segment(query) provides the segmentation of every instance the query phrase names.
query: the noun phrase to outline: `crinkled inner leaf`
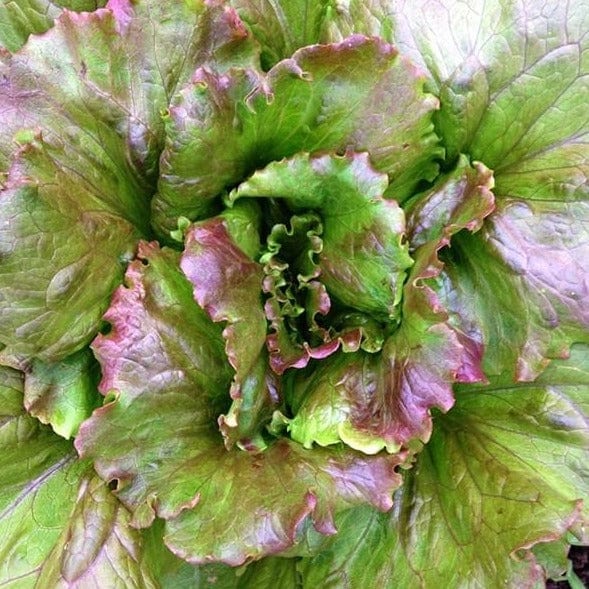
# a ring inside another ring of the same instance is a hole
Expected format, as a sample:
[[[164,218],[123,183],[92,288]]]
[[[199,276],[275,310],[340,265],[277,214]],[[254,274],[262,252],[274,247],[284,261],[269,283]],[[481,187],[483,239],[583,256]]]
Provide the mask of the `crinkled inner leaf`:
[[[394,468],[404,456],[363,457],[345,449],[309,451],[288,440],[277,441],[257,456],[237,450],[227,451],[217,427],[215,406],[226,402],[229,382],[223,387],[211,380],[215,374],[207,340],[218,330],[211,321],[208,333],[192,328],[188,320],[200,310],[192,300],[192,290],[175,263],[174,255],[143,245],[141,255],[147,265],[134,261],[128,272],[128,288],[119,288],[106,318],[113,323],[113,330],[93,345],[105,372],[103,389],[116,389],[118,396],[82,424],[75,444],[83,456],[91,457],[102,479],[116,482],[118,496],[133,512],[134,525],[149,526],[156,515],[166,519],[166,544],[193,564],[217,560],[234,565],[288,548],[295,540],[300,523],[309,516],[322,533],[333,533],[332,520],[334,511],[350,505],[368,502],[382,509],[390,509],[390,493],[401,481]],[[169,285],[185,281],[182,290]],[[207,375],[197,370],[202,365]]]
[[[306,153],[271,164],[255,174],[232,193],[229,198],[254,197],[282,198],[293,211],[314,210],[318,212],[323,226],[322,249],[318,256],[319,280],[327,287],[328,292],[348,307],[385,317],[395,316],[407,270],[412,264],[404,238],[405,226],[403,212],[395,201],[383,199],[388,184],[386,175],[375,171],[371,166],[367,154],[347,154],[341,157],[327,155],[311,157]]]

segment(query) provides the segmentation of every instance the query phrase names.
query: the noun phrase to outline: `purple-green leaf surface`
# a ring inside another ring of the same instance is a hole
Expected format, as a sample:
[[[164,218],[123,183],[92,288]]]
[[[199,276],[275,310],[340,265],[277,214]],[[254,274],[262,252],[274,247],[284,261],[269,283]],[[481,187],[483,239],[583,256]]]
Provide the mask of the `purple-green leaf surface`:
[[[432,179],[438,170],[434,159],[441,154],[431,122],[432,112],[438,107],[435,98],[423,92],[423,76],[391,46],[383,41],[356,35],[336,44],[314,45],[300,49],[290,58],[278,63],[265,76],[252,69],[236,69],[220,75],[201,68],[195,75],[192,83],[179,92],[171,108],[167,125],[168,140],[162,156],[158,192],[153,202],[154,224],[161,230],[173,229],[177,216],[183,215],[192,219],[210,214],[214,198],[264,164],[304,151],[351,149],[370,152],[375,167],[391,176],[390,195],[399,198],[407,197],[420,179]]]
[[[530,549],[538,542],[549,542],[561,536],[569,527],[582,521],[581,508],[589,493],[587,450],[589,446],[587,347],[576,349],[569,361],[553,367],[536,383],[516,384],[495,382],[487,389],[471,385],[461,387],[456,394],[456,406],[446,415],[436,416],[433,436],[419,455],[412,469],[406,472],[404,485],[395,495],[395,506],[391,514],[382,515],[368,508],[352,510],[337,521],[341,531],[326,550],[299,565],[304,587],[327,587],[353,589],[368,586],[429,588],[442,578],[451,586],[459,588],[513,587],[529,588],[542,586],[543,574]]]
[[[430,587],[542,589],[546,576],[562,574],[567,544],[588,541],[589,151],[589,0],[176,0],[0,0],[0,585],[10,587],[283,588]]]
[[[177,254],[153,245],[141,244],[141,259],[132,263],[127,272],[127,285],[118,289],[106,317],[112,324],[112,332],[100,336],[93,346],[104,370],[102,389],[113,393],[110,401],[82,425],[75,445],[83,457],[91,457],[101,478],[116,485],[118,498],[132,511],[134,525],[148,527],[156,516],[166,519],[166,544],[177,554],[194,564],[219,561],[234,565],[280,551],[294,543],[299,525],[309,517],[318,531],[332,534],[334,511],[356,504],[370,503],[385,511],[391,507],[391,493],[401,482],[395,469],[404,455],[368,457],[341,448],[311,452],[285,438],[271,442],[263,453],[251,454],[238,449],[226,450],[216,419],[228,397],[230,379],[223,367],[224,356],[214,354],[223,347],[219,331],[192,299],[192,286],[178,267]]]

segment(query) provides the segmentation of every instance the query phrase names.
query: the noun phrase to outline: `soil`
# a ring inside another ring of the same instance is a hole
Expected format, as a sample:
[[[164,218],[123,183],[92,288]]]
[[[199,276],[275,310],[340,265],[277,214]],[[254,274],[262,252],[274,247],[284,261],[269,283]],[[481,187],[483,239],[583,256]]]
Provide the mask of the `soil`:
[[[568,557],[573,563],[573,568],[578,577],[580,578],[586,588],[589,588],[589,546],[571,546]],[[546,589],[570,589],[570,584],[566,581],[559,581],[557,582],[549,580],[546,585]]]

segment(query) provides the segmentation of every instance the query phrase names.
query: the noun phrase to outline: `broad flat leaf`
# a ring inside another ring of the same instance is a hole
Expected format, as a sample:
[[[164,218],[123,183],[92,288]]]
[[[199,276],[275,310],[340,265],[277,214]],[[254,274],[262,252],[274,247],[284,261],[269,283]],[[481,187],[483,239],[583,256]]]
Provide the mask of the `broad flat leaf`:
[[[1,0],[0,5],[0,48],[4,48],[14,53],[24,45],[29,35],[35,33],[43,33],[51,27],[55,18],[60,14],[63,8],[78,11],[91,11],[105,5],[107,0],[60,0],[56,1],[44,0]]]
[[[192,565],[174,555],[163,543],[163,538],[165,524],[163,520],[156,520],[153,525],[143,531],[144,545],[143,543],[142,561],[151,571],[157,582],[158,589],[177,589],[186,587],[192,589],[238,589],[239,578],[238,574],[243,571],[223,564],[215,564],[199,566]]]
[[[235,63],[251,63],[252,52],[245,51],[233,62],[230,53],[243,44],[249,49],[250,39],[234,13],[214,4],[197,14],[182,3],[139,2],[133,6],[121,0],[93,13],[65,12],[45,35],[31,38],[24,49],[7,58],[0,90],[0,127],[5,139],[1,144],[7,159],[13,152],[12,137],[24,144],[10,168],[5,190],[0,195],[0,316],[2,320],[0,339],[14,355],[37,356],[45,361],[59,361],[83,347],[96,333],[102,315],[140,236],[150,235],[149,207],[163,135],[161,116],[177,84],[188,78],[197,65],[223,68]]]
[[[421,178],[432,179],[438,170],[433,160],[441,154],[431,124],[431,114],[438,102],[423,91],[423,79],[409,62],[399,56],[393,47],[380,40],[354,36],[337,44],[311,46],[298,50],[291,59],[280,62],[264,76],[253,70],[234,70],[226,75],[216,75],[204,70],[198,70],[193,82],[178,94],[170,111],[167,127],[169,138],[161,160],[161,177],[153,206],[155,226],[164,233],[175,226],[177,217],[183,215],[191,219],[209,215],[214,205],[213,199],[267,163],[303,151],[350,149],[369,152],[374,166],[391,177],[390,196],[402,198],[408,195]]]
[[[529,0],[514,2],[478,0],[466,3],[456,0],[408,0],[394,3],[395,18],[395,40],[401,51],[428,68],[440,95],[442,106],[437,122],[451,157],[463,149],[495,170],[498,194],[537,199],[577,200],[588,195],[589,159],[588,139],[589,125],[586,109],[589,92],[589,38],[586,33],[589,27],[589,2],[583,0],[567,3],[551,0],[544,2]]]
[[[456,406],[447,414],[437,416],[432,438],[419,455],[413,469],[407,472],[404,486],[395,494],[396,506],[392,515],[381,515],[368,508],[352,510],[336,522],[340,530],[329,548],[312,559],[304,560],[300,567],[304,587],[347,588],[378,587],[433,587],[442,579],[449,586],[459,588],[513,587],[518,589],[542,586],[543,571],[535,561],[531,549],[536,543],[556,540],[578,519],[581,502],[589,497],[589,435],[586,390],[589,379],[586,347],[573,352],[571,360],[549,369],[540,382],[523,384],[495,384],[488,388],[463,386],[457,394]]]
[[[7,353],[38,357],[45,361],[58,361],[75,352],[95,334],[111,293],[122,278],[125,262],[132,258],[139,233],[110,201],[109,186],[97,187],[83,181],[53,158],[56,150],[43,143],[37,142],[25,148],[12,168],[7,187],[0,195],[0,340],[7,345]]]
[[[56,363],[44,363],[36,359],[25,372],[24,383],[24,405],[29,414],[37,418],[43,423],[50,424],[54,431],[67,439],[76,434],[80,423],[90,415],[94,409],[100,405],[101,398],[98,392],[97,386],[100,379],[100,370],[94,358],[89,350],[84,350]]]
[[[339,41],[355,33],[378,37],[387,41],[391,40],[391,9],[387,0],[349,0],[334,2],[330,0],[230,0],[231,4],[262,46],[262,65],[268,69],[282,59],[288,58],[299,48],[312,44]]]
[[[589,204],[585,202],[567,203],[501,199],[488,224],[475,236],[461,235],[446,256],[446,273],[442,276],[440,296],[449,310],[454,323],[467,333],[469,338],[485,347],[484,369],[491,374],[498,374],[505,370],[515,372],[517,379],[532,380],[548,363],[550,358],[566,356],[572,341],[586,341],[589,337],[589,316],[584,302],[589,294]]]
[[[186,233],[185,248],[179,265],[192,284],[194,298],[214,322],[225,322],[223,334],[227,359],[236,372],[229,392],[234,402],[228,414],[220,418],[228,447],[235,442],[250,449],[262,449],[265,444],[259,432],[262,422],[270,420],[273,408],[279,402],[279,384],[276,378],[269,370],[265,347],[266,335],[266,321],[261,300],[263,276],[262,266],[254,260],[235,243],[240,241],[239,232],[234,238],[231,232],[245,223],[251,233],[258,234],[260,225],[259,212],[255,207],[243,205],[227,211],[221,216],[192,225]],[[236,217],[240,219],[240,225],[235,222]]]
[[[309,451],[286,439],[272,442],[264,453],[252,454],[235,449],[227,452],[215,418],[229,400],[229,378],[222,379],[213,363],[217,358],[208,350],[222,342],[212,321],[205,332],[202,326],[189,324],[203,313],[192,299],[192,289],[175,264],[175,253],[142,245],[142,260],[131,263],[128,272],[128,287],[118,289],[106,318],[114,324],[111,332],[93,345],[104,370],[103,390],[115,389],[116,395],[81,426],[75,445],[83,456],[92,458],[101,477],[117,486],[117,496],[133,513],[133,526],[149,526],[156,516],[166,519],[166,544],[177,554],[194,564],[219,561],[234,565],[280,551],[294,543],[299,525],[309,517],[322,533],[332,533],[333,512],[346,506],[368,502],[384,510],[391,508],[390,492],[401,483],[395,467],[404,456],[365,457],[345,449]]]
[[[114,189],[108,186],[110,176],[96,177],[97,186],[82,180],[67,167],[63,167],[56,158],[54,149],[40,140],[24,148],[11,170],[7,187],[0,194],[0,339],[12,354],[38,357],[44,361],[58,361],[77,351],[95,334],[111,293],[122,278],[125,262],[133,257],[136,242],[140,234],[110,200]]]
[[[4,587],[19,589],[38,587],[53,587],[66,589],[85,589],[91,587],[110,587],[123,589],[132,586],[155,588],[156,584],[147,569],[140,564],[141,540],[139,533],[129,528],[129,514],[92,470],[88,462],[79,462],[71,445],[22,410],[22,379],[18,372],[5,368],[0,368],[0,466],[2,473],[0,484],[0,584]]]
[[[408,244],[404,242],[405,221],[403,212],[395,201],[383,199],[388,183],[386,175],[375,171],[370,165],[368,155],[348,153],[344,157],[328,155],[312,157],[305,153],[271,164],[255,174],[231,193],[230,198],[251,197],[283,198],[290,209],[297,211],[312,209],[319,213],[323,228],[321,250],[318,255],[319,280],[327,287],[328,293],[346,306],[387,318],[396,316],[406,272],[413,262],[408,254]]]
[[[309,447],[315,442],[324,445],[337,443],[340,439],[350,446],[371,454],[384,448],[392,452],[415,439],[427,440],[431,433],[430,411],[434,406],[446,411],[453,405],[452,382],[477,382],[485,379],[480,367],[482,351],[459,330],[448,324],[448,315],[430,284],[444,268],[437,251],[449,244],[452,236],[462,229],[478,230],[493,209],[492,178],[489,171],[481,165],[471,168],[463,157],[457,168],[438,182],[434,188],[416,198],[409,210],[408,230],[415,263],[411,269],[403,291],[401,325],[385,341],[381,352],[374,354],[358,353],[325,361],[297,381],[291,393],[294,416],[289,425],[292,437]]]

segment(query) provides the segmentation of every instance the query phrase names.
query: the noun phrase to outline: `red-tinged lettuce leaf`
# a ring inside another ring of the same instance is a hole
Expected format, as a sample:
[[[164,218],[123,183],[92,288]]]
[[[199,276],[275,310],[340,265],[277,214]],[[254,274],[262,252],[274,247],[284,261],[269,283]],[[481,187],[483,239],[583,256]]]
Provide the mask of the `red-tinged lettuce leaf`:
[[[112,174],[119,182],[118,197],[123,198],[129,183],[148,180],[145,190],[133,196],[144,203],[151,194],[163,138],[163,114],[177,86],[188,81],[196,68],[204,65],[220,71],[235,65],[252,66],[257,63],[255,48],[246,30],[235,13],[220,2],[191,3],[183,2],[164,3],[151,0],[111,0],[106,8],[87,14],[64,13],[46,35],[31,38],[20,52],[5,59],[3,84],[0,88],[1,153],[6,160],[11,156],[11,144],[15,131],[40,129],[48,140],[71,145],[72,151],[65,151],[63,161],[71,164],[81,158],[76,168],[83,172],[85,166]]]
[[[100,377],[100,368],[89,350],[83,350],[57,363],[46,363],[35,359],[25,370],[24,383],[24,405],[29,414],[52,427],[55,432],[67,439],[75,435],[81,422],[90,416],[93,410],[101,404],[101,399],[97,388]]]
[[[490,189],[492,178],[490,172],[482,165],[471,168],[463,157],[455,170],[440,180],[432,190],[417,197],[410,207],[409,234],[417,245],[412,255],[415,261],[403,290],[402,319],[399,327],[384,343],[382,350],[376,354],[359,353],[326,361],[296,381],[289,397],[294,414],[289,424],[292,437],[309,447],[315,442],[323,446],[343,441],[354,448],[372,454],[385,448],[392,453],[415,439],[428,440],[432,427],[430,411],[434,406],[446,411],[453,405],[452,382],[482,382],[485,378],[480,366],[482,348],[467,338],[465,333],[449,324],[447,314],[430,282],[439,276],[444,266],[438,257],[439,250],[450,243],[451,236],[463,229],[478,230],[495,205]]]
[[[1,142],[10,154],[12,134],[18,129],[17,139],[25,144],[11,166],[5,189],[0,194],[0,314],[2,321],[0,340],[9,347],[10,353],[38,357],[46,361],[59,361],[83,347],[96,334],[102,314],[140,235],[150,235],[149,203],[162,140],[163,127],[160,110],[167,108],[169,93],[202,62],[221,68],[230,63],[231,50],[243,42],[249,47],[247,33],[233,12],[215,4],[198,14],[188,9],[183,2],[173,4],[112,2],[107,9],[81,14],[65,12],[45,35],[31,38],[25,48],[9,58],[0,92],[0,127],[9,140]],[[242,53],[236,63],[243,64]]]
[[[367,508],[351,510],[335,522],[340,532],[327,542],[332,544],[314,558],[303,560],[299,566],[303,588],[419,587],[424,589],[435,586],[441,578],[449,587],[464,588],[508,587],[518,589],[543,587],[544,572],[532,553],[535,545],[556,540],[579,521],[581,504],[589,498],[589,409],[586,392],[589,381],[588,349],[579,348],[568,361],[551,366],[538,382],[513,385],[509,377],[488,387],[462,386],[456,395],[456,405],[447,415],[437,415],[432,438],[419,455],[413,468],[406,473],[404,486],[395,494],[395,508],[388,516]]]
[[[407,270],[413,263],[408,253],[408,244],[404,241],[405,221],[403,212],[395,201],[383,199],[383,195],[388,185],[386,174],[376,172],[369,163],[368,154],[347,153],[343,156],[298,154],[291,158],[270,164],[264,169],[257,172],[231,193],[230,198],[251,197],[283,198],[290,209],[297,211],[312,209],[319,213],[323,225],[322,248],[317,257],[317,262],[320,273],[319,279],[327,288],[329,294],[345,305],[362,311],[387,318],[396,317]]]
[[[390,194],[397,198],[405,198],[422,178],[433,179],[438,169],[433,160],[441,154],[432,130],[431,113],[438,105],[434,97],[423,92],[423,78],[410,63],[397,55],[396,50],[385,42],[354,35],[338,44],[316,45],[298,50],[292,57],[279,63],[264,76],[253,70],[234,70],[225,75],[213,74],[204,69],[197,71],[193,84],[186,87],[175,97],[167,123],[168,139],[161,161],[161,177],[153,205],[155,226],[164,234],[174,226],[179,215],[194,219],[210,214],[214,198],[269,162],[303,151],[351,149],[369,152],[374,166],[391,177]]]
[[[217,217],[192,225],[186,233],[185,246],[180,263],[180,267],[193,286],[195,299],[214,322],[227,322],[222,334],[226,342],[227,358],[236,372],[235,380],[238,385],[252,369],[264,345],[266,334],[266,321],[263,310],[261,295],[262,281],[264,276],[262,266],[237,246],[231,235],[226,220],[222,217]]]
[[[55,18],[59,16],[63,8],[80,12],[94,10],[105,5],[107,0],[58,0],[54,1],[46,0],[1,0],[0,5],[0,48],[4,48],[13,53],[23,46],[31,33],[43,33],[51,27]]]
[[[466,156],[461,155],[453,171],[441,178],[431,190],[415,196],[405,207],[407,219],[407,237],[412,251],[429,242],[437,241],[444,238],[448,240],[460,230],[467,229],[471,232],[476,232],[482,227],[483,221],[495,208],[494,197],[491,191],[495,185],[492,172],[483,164],[476,162],[471,166]]]
[[[261,265],[250,256],[259,246],[256,242],[260,224],[259,211],[251,202],[226,211],[220,216],[193,225],[186,231],[185,246],[180,263],[180,267],[193,286],[194,298],[214,322],[225,322],[223,333],[227,358],[235,372],[230,392],[233,403],[228,414],[219,418],[228,449],[236,442],[242,447],[254,450],[264,449],[265,444],[259,430],[263,423],[270,420],[273,409],[279,401],[279,382],[269,369],[265,346],[266,336],[266,323],[261,296],[264,273]],[[257,237],[249,245],[250,255],[236,244],[252,240],[247,233],[252,233]]]
[[[137,260],[130,264],[126,273],[125,284],[115,291],[111,305],[104,317],[113,327],[107,335],[100,334],[91,345],[102,368],[101,392],[106,395],[111,391],[124,391],[126,403],[141,395],[145,388],[152,392],[162,394],[167,391],[185,390],[187,386],[196,387],[211,400],[210,416],[215,410],[213,399],[229,391],[231,371],[225,357],[221,330],[211,322],[205,312],[194,302],[192,286],[179,269],[180,254],[167,248],[160,249],[157,243],[140,242]]]
[[[466,5],[458,0],[395,2],[395,40],[401,51],[429,69],[443,106],[436,120],[450,157],[464,150],[495,170],[497,193],[536,199],[559,199],[574,200],[586,197],[589,173],[588,126],[586,107],[589,88],[589,65],[585,55],[589,47],[588,28],[589,2],[582,0],[567,4],[556,0],[539,3],[532,0],[513,2],[477,0]]]
[[[279,61],[289,57],[299,48],[317,43],[340,41],[355,33],[382,38],[387,41],[391,40],[392,29],[390,15],[391,9],[387,0],[355,0],[334,3],[330,0],[229,0],[231,4],[262,46],[262,64],[266,70]]]
[[[586,202],[566,203],[501,199],[493,216],[477,236],[460,235],[446,256],[447,266],[441,281],[439,295],[450,312],[452,323],[464,330],[472,341],[481,343],[485,347],[484,370],[490,374],[498,374],[505,370],[514,373],[517,379],[530,380],[543,370],[552,357],[565,357],[572,341],[587,341],[589,337],[589,318],[585,302],[588,296],[589,256],[589,206]]]
[[[105,374],[102,388],[116,393],[106,405],[98,410],[81,427],[75,444],[82,456],[92,459],[101,478],[116,485],[118,498],[132,511],[134,526],[149,526],[156,516],[166,519],[166,543],[174,552],[192,563],[219,561],[234,565],[285,549],[295,542],[299,525],[309,517],[322,533],[333,533],[333,513],[350,505],[370,503],[384,510],[391,508],[391,491],[401,483],[395,468],[403,456],[366,457],[345,449],[308,451],[286,438],[270,444],[267,450],[258,454],[226,449],[215,418],[228,402],[229,378],[219,376],[210,348],[222,343],[216,326],[210,321],[208,331],[190,324],[203,313],[192,299],[192,287],[177,267],[175,253],[142,245],[143,262],[133,262],[128,269],[128,288],[119,288],[106,318],[114,324],[111,333],[99,337],[94,347]]]
[[[129,527],[129,514],[93,472],[90,463],[78,461],[71,445],[22,410],[22,375],[16,371],[0,367],[0,467],[3,473],[0,485],[0,582],[2,586],[15,588],[52,587],[74,589],[93,587],[125,588],[132,586],[153,588],[157,586],[147,567],[140,563],[142,542],[139,533]]]

